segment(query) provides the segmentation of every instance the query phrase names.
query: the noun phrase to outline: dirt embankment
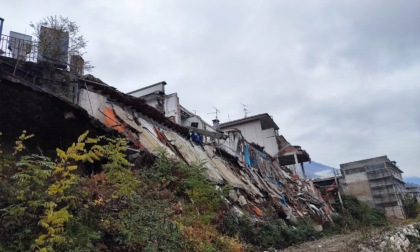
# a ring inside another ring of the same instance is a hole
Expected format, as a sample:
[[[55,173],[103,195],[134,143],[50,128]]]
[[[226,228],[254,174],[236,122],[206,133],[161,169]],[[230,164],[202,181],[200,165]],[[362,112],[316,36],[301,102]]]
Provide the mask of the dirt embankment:
[[[345,234],[341,234],[332,236],[317,240],[304,243],[299,245],[293,246],[282,251],[286,252],[309,252],[307,251],[316,252],[334,252],[338,251],[343,252],[355,252],[359,250],[357,245],[379,234],[385,230],[382,228],[380,229],[364,229],[357,231],[352,232]]]
[[[304,252],[308,251],[321,252],[333,252],[337,251],[342,252],[349,252],[362,251],[366,252],[383,251],[420,251],[420,224],[418,221],[417,223],[407,224],[398,223],[388,227],[375,229],[369,228],[361,228],[360,230],[344,234],[328,237],[314,241],[308,242],[285,249],[284,252]]]

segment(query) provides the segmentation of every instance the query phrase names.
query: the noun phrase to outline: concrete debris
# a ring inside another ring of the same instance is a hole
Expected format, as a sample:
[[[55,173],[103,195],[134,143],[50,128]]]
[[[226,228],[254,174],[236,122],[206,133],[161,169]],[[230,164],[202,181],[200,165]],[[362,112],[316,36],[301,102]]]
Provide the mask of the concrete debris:
[[[233,206],[232,209],[233,214],[238,218],[239,218],[243,217],[244,213],[236,206]]]
[[[323,231],[323,226],[321,225],[315,225],[314,227],[315,231],[319,232]]]
[[[410,248],[411,243],[408,237],[413,237],[420,238],[420,234],[419,231],[420,227],[420,223],[415,223],[417,224],[412,224],[402,227],[396,229],[392,231],[387,232],[373,238],[358,245],[358,250],[368,252],[381,251],[387,251],[406,252],[411,251]]]
[[[244,206],[248,204],[248,203],[244,196],[242,195],[240,195],[238,199],[238,202],[240,206]]]
[[[238,201],[238,197],[235,191],[235,189],[234,191],[233,189],[229,191],[229,197],[232,202],[235,203]]]

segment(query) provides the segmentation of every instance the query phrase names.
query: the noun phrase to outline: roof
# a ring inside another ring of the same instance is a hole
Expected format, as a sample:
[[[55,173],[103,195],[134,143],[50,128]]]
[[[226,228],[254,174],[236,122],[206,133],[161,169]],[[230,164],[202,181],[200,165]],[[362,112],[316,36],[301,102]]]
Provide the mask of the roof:
[[[358,167],[364,167],[362,166],[368,167],[370,171],[371,171],[384,168],[385,163],[392,166],[392,167],[398,171],[398,172],[403,173],[403,171],[397,166],[395,161],[392,161],[385,155],[382,156],[359,160],[346,163],[340,164],[340,169],[344,170],[348,169],[352,169]]]
[[[419,188],[420,190],[420,185],[413,183],[406,183],[405,186],[405,188]]]
[[[387,157],[386,155],[382,156],[376,157],[366,159],[358,160],[345,163],[340,164],[340,168],[343,169],[347,168],[348,167],[353,168],[353,165],[364,163],[372,163],[372,164],[376,163],[380,163],[390,161]]]
[[[160,85],[164,85],[168,84],[164,81],[163,81],[156,83],[142,88],[126,93],[129,94],[136,93],[136,92],[144,90],[154,86]]]
[[[263,113],[265,114],[254,115],[256,116],[247,117],[240,119],[220,124],[220,128],[228,128],[230,127],[239,125],[244,124],[248,122],[259,120],[260,121],[267,126],[269,126],[265,128],[273,128],[276,130],[280,129],[279,128],[272,118],[268,113]]]

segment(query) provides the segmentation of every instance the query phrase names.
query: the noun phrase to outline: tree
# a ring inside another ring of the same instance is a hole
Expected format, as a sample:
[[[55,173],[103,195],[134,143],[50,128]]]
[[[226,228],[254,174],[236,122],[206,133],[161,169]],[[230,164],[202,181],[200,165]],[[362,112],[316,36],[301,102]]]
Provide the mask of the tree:
[[[56,67],[63,68],[67,68],[69,57],[76,56],[84,56],[87,43],[84,37],[80,33],[80,27],[75,22],[71,21],[66,17],[58,16],[49,16],[40,20],[36,23],[30,23],[30,25],[34,30],[33,35],[38,39],[38,60],[52,64]],[[84,69],[89,71],[92,67],[87,60],[84,64]]]
[[[411,194],[406,194],[405,198],[403,201],[403,206],[405,213],[408,218],[415,218],[419,215],[420,211],[420,206],[416,198],[410,195]]]

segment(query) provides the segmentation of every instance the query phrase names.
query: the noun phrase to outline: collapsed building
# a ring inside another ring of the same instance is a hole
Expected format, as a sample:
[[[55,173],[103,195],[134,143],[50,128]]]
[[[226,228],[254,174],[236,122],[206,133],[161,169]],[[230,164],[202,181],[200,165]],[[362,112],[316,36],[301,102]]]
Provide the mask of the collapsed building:
[[[131,152],[140,155],[144,153],[157,155],[160,149],[164,149],[170,155],[188,164],[203,163],[206,169],[205,174],[209,180],[219,185],[228,185],[232,187],[228,199],[231,210],[238,216],[247,215],[256,220],[264,220],[264,206],[266,202],[274,203],[281,217],[293,222],[297,218],[310,217],[319,224],[331,221],[330,215],[334,213],[329,203],[325,202],[312,182],[296,175],[287,165],[295,166],[309,160],[309,155],[299,147],[291,145],[277,135],[273,153],[266,144],[252,142],[241,129],[229,127],[218,127],[218,119],[212,127],[196,115],[181,106],[177,95],[166,95],[164,91],[165,81],[126,95],[92,75],[83,75],[81,58],[70,58],[72,63],[51,72],[46,72],[46,65],[36,56],[37,50],[25,51],[26,57],[12,57],[6,54],[0,57],[0,113],[1,120],[0,129],[4,136],[3,140],[12,142],[24,130],[37,135],[37,147],[45,151],[68,145],[81,134],[87,130],[96,135],[106,134],[124,136],[129,140]],[[12,38],[2,34],[1,50],[6,53]],[[24,44],[31,43],[31,48],[37,48],[33,42],[24,42]],[[270,127],[278,128],[272,121]],[[15,44],[20,38],[13,38]]]

